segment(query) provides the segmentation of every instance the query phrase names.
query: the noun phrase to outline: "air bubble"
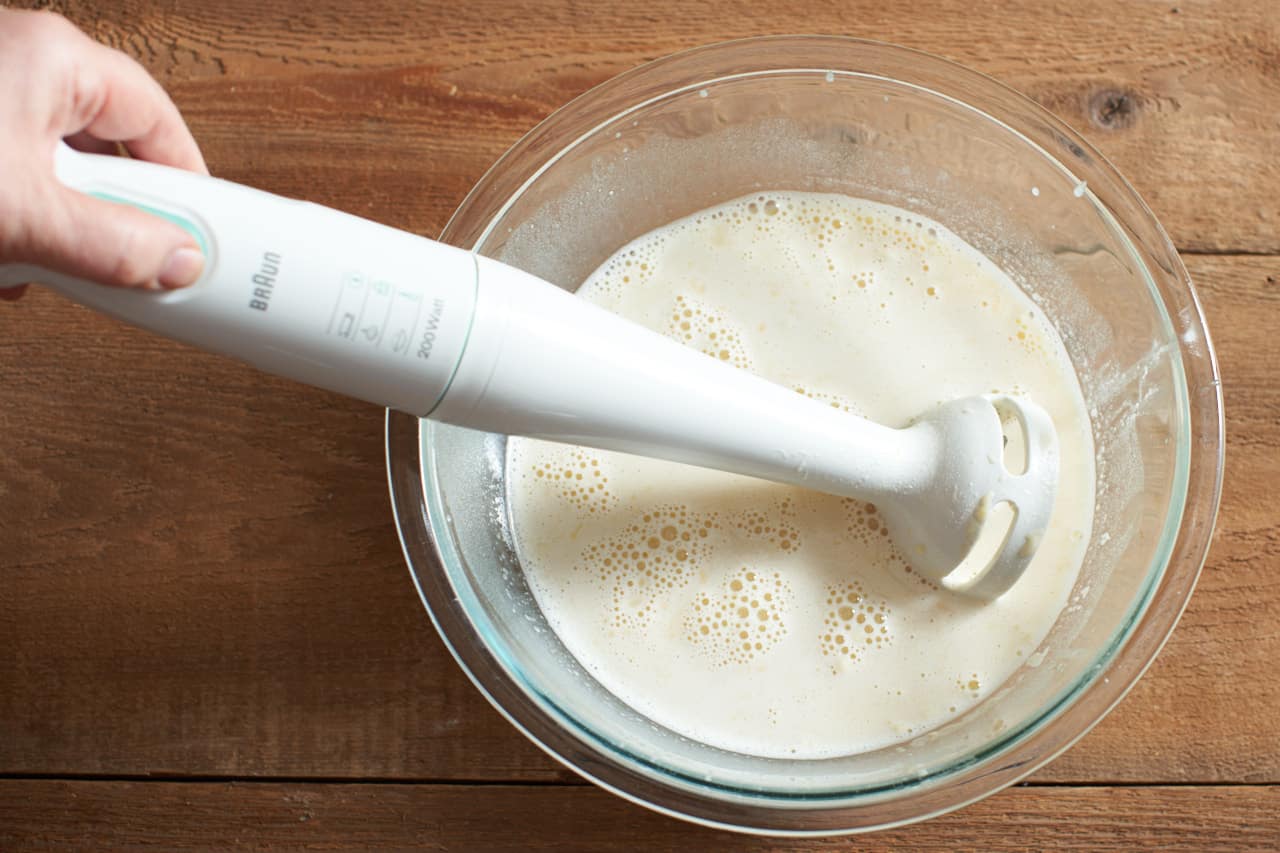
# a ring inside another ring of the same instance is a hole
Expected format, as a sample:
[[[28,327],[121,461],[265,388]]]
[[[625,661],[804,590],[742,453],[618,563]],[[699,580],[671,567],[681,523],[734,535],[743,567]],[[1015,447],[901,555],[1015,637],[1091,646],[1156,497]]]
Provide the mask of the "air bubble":
[[[883,620],[889,609],[884,601],[870,599],[859,581],[851,581],[837,585],[830,585],[825,589],[829,608],[823,620],[824,632],[818,636],[819,648],[826,656],[834,656],[850,663],[856,663],[866,652],[891,644],[891,635],[887,629],[877,634],[874,625],[868,623],[868,616],[878,616]],[[849,644],[846,632],[855,630],[861,624],[863,634],[869,635],[862,646]],[[841,667],[831,666],[832,675],[844,671]],[[832,606],[831,602],[847,602]]]
[[[703,652],[714,667],[745,664],[770,651],[788,632],[785,616],[791,597],[791,586],[778,572],[764,573],[743,566],[723,583],[717,592],[702,592],[694,596],[695,606],[685,620],[686,638]],[[755,611],[737,602],[746,599],[756,604],[763,600],[770,604]],[[707,603],[713,600],[718,608],[713,617],[707,615]],[[752,636],[755,642],[740,642]],[[762,593],[767,588],[772,592]]]

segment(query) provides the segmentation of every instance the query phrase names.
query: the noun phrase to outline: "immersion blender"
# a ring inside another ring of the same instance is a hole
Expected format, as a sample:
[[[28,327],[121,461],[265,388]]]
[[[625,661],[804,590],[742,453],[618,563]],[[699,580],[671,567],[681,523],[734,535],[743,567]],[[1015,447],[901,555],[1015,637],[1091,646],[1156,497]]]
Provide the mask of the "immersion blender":
[[[1056,433],[1044,410],[1022,397],[972,397],[948,403],[903,429],[892,429],[834,409],[669,340],[520,270],[483,256],[311,203],[288,199],[229,182],[132,159],[79,153],[60,143],[55,158],[57,178],[73,189],[160,215],[191,232],[206,258],[203,273],[195,285],[167,293],[109,288],[31,266],[0,266],[0,286],[38,280],[77,302],[171,338],[248,362],[262,370],[408,413],[466,427],[658,457],[877,502],[911,565],[948,589],[994,598],[1014,583],[1028,565],[1051,513],[1058,469]],[[1006,469],[1002,419],[1020,424],[1024,472]],[[966,564],[981,533],[990,544],[975,566]],[[1012,507],[997,528],[983,534],[996,506]]]

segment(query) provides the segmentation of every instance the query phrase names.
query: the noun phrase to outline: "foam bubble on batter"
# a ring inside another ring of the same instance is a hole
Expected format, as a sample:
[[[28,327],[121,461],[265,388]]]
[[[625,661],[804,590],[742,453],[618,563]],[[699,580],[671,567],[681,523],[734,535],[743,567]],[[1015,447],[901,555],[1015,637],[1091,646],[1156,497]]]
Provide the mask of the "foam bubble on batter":
[[[690,513],[687,507],[679,505],[661,505],[647,509],[639,520],[627,525],[617,535],[589,544],[583,549],[575,566],[576,571],[608,588],[612,622],[615,627],[647,625],[652,619],[660,599],[670,592],[686,586],[702,562],[711,552],[710,534],[720,527],[717,514]]]
[[[705,654],[715,668],[736,664],[746,664],[767,653],[788,634],[788,626],[784,618],[792,595],[791,587],[779,572],[763,573],[744,566],[724,581],[718,590],[698,593],[693,600],[692,611],[685,621],[686,637],[691,644]]]
[[[857,663],[866,652],[879,649],[892,641],[889,618],[890,610],[885,600],[870,598],[859,581],[854,580],[827,586],[826,611],[823,621],[824,631],[819,638],[822,656],[835,659],[831,667],[832,674],[838,674],[846,664]]]
[[[668,336],[709,356],[729,363],[736,367],[749,370],[752,364],[740,331],[727,321],[722,313],[695,298],[681,294],[676,296],[667,332]]]
[[[558,493],[563,500],[581,510],[591,513],[608,511],[616,502],[616,497],[608,487],[608,478],[601,469],[598,456],[585,448],[575,448],[565,453],[565,458],[558,460],[546,460],[533,466],[531,470],[534,477],[545,482]]]

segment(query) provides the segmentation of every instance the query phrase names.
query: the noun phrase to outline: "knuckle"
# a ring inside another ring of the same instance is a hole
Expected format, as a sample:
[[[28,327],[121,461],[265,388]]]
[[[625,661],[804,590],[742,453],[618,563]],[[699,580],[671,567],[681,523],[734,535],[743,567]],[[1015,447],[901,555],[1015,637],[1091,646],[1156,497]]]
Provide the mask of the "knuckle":
[[[62,15],[49,9],[32,10],[29,15],[25,16],[29,34],[53,38],[61,38],[77,31],[74,25]]]
[[[75,27],[64,17],[52,10],[11,10],[11,14],[7,18],[5,30],[15,44],[38,50],[44,48],[49,41],[55,41],[65,37]]]
[[[5,16],[4,26],[0,28],[0,52],[5,58],[24,67],[36,79],[67,63],[75,40],[82,37],[75,25],[61,15],[48,10],[20,10]],[[0,12],[7,11],[0,7]]]

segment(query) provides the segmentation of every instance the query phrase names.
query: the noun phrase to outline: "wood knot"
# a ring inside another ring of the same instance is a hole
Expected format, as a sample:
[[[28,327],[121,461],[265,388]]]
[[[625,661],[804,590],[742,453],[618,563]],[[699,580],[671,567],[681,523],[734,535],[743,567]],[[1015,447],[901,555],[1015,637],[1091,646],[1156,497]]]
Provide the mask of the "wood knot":
[[[1094,125],[1105,130],[1119,130],[1128,128],[1136,123],[1139,110],[1139,96],[1133,91],[1117,89],[1104,89],[1096,92],[1090,96],[1088,104],[1089,118]]]

